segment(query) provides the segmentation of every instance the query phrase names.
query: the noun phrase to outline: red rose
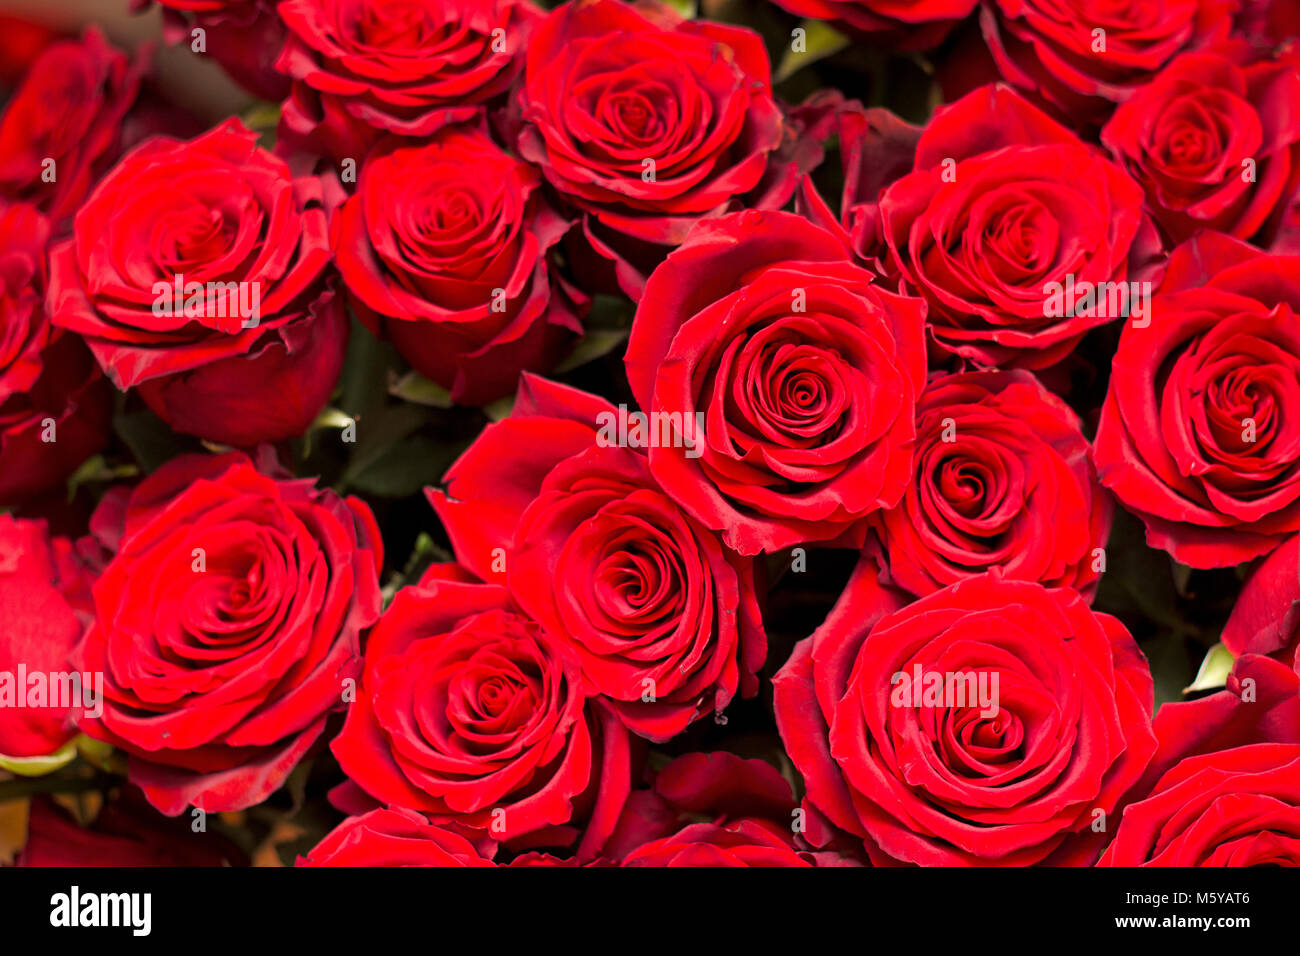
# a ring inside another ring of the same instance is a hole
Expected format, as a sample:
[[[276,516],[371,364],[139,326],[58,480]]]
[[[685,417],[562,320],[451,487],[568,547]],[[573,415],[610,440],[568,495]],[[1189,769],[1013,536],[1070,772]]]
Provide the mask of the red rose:
[[[1271,655],[1300,669],[1300,662],[1297,658],[1297,643],[1300,638],[1300,535],[1288,540],[1271,553],[1253,570],[1242,588],[1221,636],[1222,642],[1236,658],[1244,654]]]
[[[1004,372],[975,372],[937,377],[930,382],[917,405],[917,446],[913,480],[898,506],[873,518],[879,541],[878,559],[885,579],[915,594],[925,594],[995,567],[1008,578],[1037,581],[1049,587],[1074,587],[1088,597],[1095,590],[1100,568],[1097,559],[1109,532],[1112,503],[1098,485],[1078,419],[1066,404],[1048,392],[1029,372],[1015,370]]]
[[[233,119],[190,142],[154,137],[134,149],[107,175],[77,215],[73,237],[52,248],[48,310],[54,323],[83,335],[102,367],[120,389],[137,386],[147,405],[175,430],[242,448],[301,435],[324,405],[341,370],[348,334],[343,306],[322,279],[330,259],[325,203],[326,183],[314,178],[293,179],[285,163],[256,146],[257,137]]]
[[[35,62],[0,117],[0,193],[2,197],[35,203],[58,227],[78,209],[102,173],[116,158],[121,125],[138,92],[141,70],[123,54],[109,46],[96,28],[89,28],[82,39],[55,42]]]
[[[487,580],[504,581],[518,605],[575,653],[587,680],[632,731],[653,740],[664,741],[709,714],[720,714],[737,695],[754,696],[767,647],[756,596],[754,563],[725,549],[713,532],[681,510],[671,496],[656,483],[644,452],[613,446],[597,430],[618,416],[605,400],[526,375],[510,418],[488,427],[446,474],[446,493],[430,491],[430,499],[446,527],[461,562]]]
[[[873,862],[930,865],[1086,864],[1098,850],[1091,829],[1099,814],[1109,815],[1146,766],[1156,745],[1151,729],[1152,678],[1138,646],[1115,618],[1092,612],[1074,591],[1003,579],[995,573],[967,579],[906,606],[877,583],[874,569],[864,560],[825,623],[799,646],[774,680],[777,723],[788,752],[807,783],[806,803],[840,830],[860,837]],[[809,829],[809,839],[818,842],[827,838]]]
[[[151,808],[136,789],[127,787],[121,796],[107,800],[89,825],[82,825],[47,797],[37,797],[31,801],[26,842],[15,861],[17,867],[203,867],[242,866],[248,864],[245,855],[223,835],[208,832],[194,833],[190,821],[164,818]]]
[[[904,292],[923,296],[929,305],[929,332],[938,347],[981,365],[1044,368],[1067,356],[1088,329],[1115,320],[1127,311],[1098,308],[1054,309],[1050,296],[1052,285],[1119,284],[1126,292],[1160,253],[1159,238],[1143,210],[1143,191],[1117,167],[1004,86],[988,86],[936,111],[918,142],[914,171],[889,185],[878,202],[889,255],[887,270]]]
[[[0,504],[24,502],[58,485],[88,457],[107,444],[110,389],[84,345],[74,335],[52,328],[46,317],[43,296],[46,284],[46,244],[49,234],[49,223],[29,204],[0,205],[0,461]]]
[[[1266,246],[1300,181],[1300,116],[1292,115],[1291,106],[1300,100],[1300,69],[1294,64],[1261,62],[1244,68],[1215,53],[1182,55],[1118,108],[1101,133],[1104,144],[1146,191],[1149,208],[1172,242],[1181,242],[1203,227],[1248,239],[1259,234]]]
[[[1300,744],[1259,743],[1190,758],[1176,765],[1161,778],[1150,795],[1126,808],[1114,837],[1098,866],[1192,867],[1300,866]]]
[[[632,791],[617,828],[601,855],[629,866],[777,866],[852,865],[833,854],[813,853],[798,841],[802,811],[797,808],[789,782],[771,764],[722,751],[714,753],[689,753],[677,758],[654,775],[651,788]]]
[[[1128,800],[1143,799],[1162,776],[1179,762],[1188,758],[1258,743],[1300,744],[1300,675],[1278,660],[1245,653],[1236,662],[1223,690],[1194,701],[1162,703],[1152,724],[1160,746],[1141,780],[1130,792]]]
[[[540,12],[525,0],[411,0],[399,4],[374,0],[286,0],[277,6],[289,34],[276,67],[294,80],[291,95],[283,104],[281,135],[305,140],[316,150],[341,161],[350,158],[358,162],[384,133],[424,139],[446,124],[465,121],[509,88],[519,69],[522,51]]]
[[[677,415],[683,423],[702,423],[687,449],[657,443],[648,450],[651,469],[666,493],[743,555],[774,551],[799,542],[834,538],[877,509],[896,504],[910,479],[916,398],[924,384],[923,304],[879,290],[833,235],[792,214],[749,211],[701,223],[652,276],[636,316],[625,359],[631,388],[640,406],[652,416]]]
[[[355,783],[382,804],[419,811],[437,823],[454,823],[481,833],[484,838],[518,847],[571,844],[578,840],[577,823],[587,823],[577,854],[590,859],[609,833],[631,786],[629,738],[618,722],[586,694],[577,660],[567,649],[512,606],[503,587],[464,580],[465,575],[435,566],[419,584],[401,589],[368,640],[363,677],[343,730],[331,746],[343,769]]]
[[[1147,541],[1194,568],[1224,567],[1265,554],[1300,527],[1300,297],[1300,257],[1272,256],[1223,235],[1203,233],[1173,252],[1165,279],[1152,303],[1150,327],[1126,326],[1121,336],[1093,450],[1100,480],[1147,525]]]
[[[939,44],[954,25],[969,15],[975,7],[976,0],[773,0],[783,9],[799,17],[830,21],[851,33],[862,34],[882,45],[886,45],[902,50],[928,49]]]
[[[115,554],[94,587],[96,618],[75,661],[79,669],[103,673],[106,699],[101,718],[83,721],[81,729],[130,753],[129,777],[162,812],[175,816],[189,804],[207,811],[237,810],[257,804],[274,792],[322,733],[330,712],[338,710],[361,668],[360,637],[380,615],[378,573],[383,559],[378,529],[368,508],[356,498],[343,499],[281,470],[264,447],[259,467],[239,452],[218,456],[187,455],[170,461],[130,492],[106,496],[92,520],[92,530]]]
[[[980,20],[984,38],[1000,73],[1008,82],[1080,124],[1102,124],[1115,104],[1126,100],[1179,52],[1204,48],[1226,38],[1238,0],[1163,0],[1159,3],[1117,6],[1086,0],[983,0]]]
[[[43,22],[37,22],[21,15],[0,14],[0,85],[11,88],[19,83],[22,77],[47,48],[60,39],[63,32]]]
[[[168,42],[181,44],[200,54],[210,56],[245,89],[262,99],[279,100],[289,94],[289,79],[274,68],[286,39],[285,26],[275,9],[275,0],[157,0],[164,13],[164,35]],[[151,0],[135,0],[136,6],[147,6]],[[198,49],[196,31],[201,31],[202,47]]]
[[[807,856],[798,853],[790,833],[760,821],[746,819],[724,824],[701,823],[689,825],[673,835],[644,845],[627,856],[622,865],[632,867],[808,867],[814,865]]]
[[[339,210],[331,229],[339,269],[358,315],[374,332],[387,331],[402,354],[420,373],[450,389],[453,402],[478,405],[514,392],[520,370],[548,370],[581,329],[569,291],[551,276],[547,254],[570,226],[541,198],[539,173],[495,146],[483,130],[450,125],[436,132],[429,143],[417,146],[393,139],[375,148],[363,164],[356,194]]]
[[[58,756],[54,764],[72,759],[71,748],[63,755],[55,754],[77,735],[73,720],[85,706],[93,710],[103,689],[95,684],[93,675],[80,675],[70,691],[63,678],[72,679],[70,656],[83,634],[90,615],[81,594],[88,585],[87,575],[78,562],[67,539],[51,537],[44,521],[17,520],[0,514],[0,620],[5,621],[0,633],[0,768],[20,772],[51,768],[50,761],[25,759]],[[39,685],[44,700],[31,698],[30,690]],[[40,685],[30,679],[40,674]]]
[[[586,243],[614,265],[619,286],[634,299],[639,298],[648,273],[670,248],[680,244],[694,222],[745,205],[779,209],[793,193],[795,166],[776,155],[789,131],[770,90],[770,65],[760,37],[749,29],[683,18],[667,7],[649,2],[634,7],[612,0],[586,0],[563,5],[549,14],[528,44],[517,144],[523,158],[539,166],[549,182],[583,212]]]
[[[350,817],[337,827],[306,855],[298,859],[297,865],[306,867],[383,866],[489,867],[494,865],[491,860],[482,856],[470,840],[455,831],[431,824],[428,819],[412,811],[399,809],[377,809],[363,815]]]

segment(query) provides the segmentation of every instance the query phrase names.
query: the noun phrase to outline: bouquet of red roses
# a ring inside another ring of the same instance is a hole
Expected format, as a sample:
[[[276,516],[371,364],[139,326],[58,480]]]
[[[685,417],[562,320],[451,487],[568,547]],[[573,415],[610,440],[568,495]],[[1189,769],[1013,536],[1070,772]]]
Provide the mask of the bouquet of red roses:
[[[144,0],[120,15],[10,22],[0,61],[0,609],[0,863],[49,864],[567,866],[1152,866],[1300,864],[1300,17],[1290,0],[700,0]]]

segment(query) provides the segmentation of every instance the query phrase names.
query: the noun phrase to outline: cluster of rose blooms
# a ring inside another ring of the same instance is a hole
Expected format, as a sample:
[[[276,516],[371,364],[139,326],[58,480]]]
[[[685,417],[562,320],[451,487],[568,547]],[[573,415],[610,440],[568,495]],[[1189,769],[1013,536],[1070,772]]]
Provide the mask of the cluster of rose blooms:
[[[793,104],[773,95],[772,55],[756,31],[648,2],[572,0],[547,11],[524,0],[161,0],[170,41],[192,45],[281,112],[272,145],[234,117],[206,130],[147,85],[147,64],[92,31],[49,44],[20,79],[0,122],[0,505],[0,669],[103,674],[102,707],[0,709],[0,766],[20,775],[60,767],[86,738],[115,748],[139,805],[113,804],[104,840],[159,830],[168,816],[243,811],[267,800],[306,757],[329,750],[346,779],[328,797],[345,820],[300,861],[312,865],[1127,865],[1300,863],[1300,543],[1300,48],[1289,0],[1179,0],[1115,6],[1075,0],[777,0],[776,16],[828,21],[855,45],[945,51],[942,102],[922,127],[829,88]],[[351,315],[460,406],[514,402],[426,492],[455,556],[385,596],[381,532],[367,501],[322,487],[284,452],[328,404],[344,367]],[[1154,709],[1152,671],[1123,621],[1092,609],[1116,507],[1142,520],[1149,544],[1193,570],[1245,566],[1246,579],[1221,641],[1236,659],[1221,691]],[[114,393],[134,392],[172,430],[208,445],[107,490],[82,531],[52,535],[41,504],[110,440]],[[771,574],[812,548],[857,549],[857,566],[830,614],[792,649],[768,644],[763,615]],[[547,376],[580,340],[594,296],[636,304],[624,361],[628,395],[592,395]],[[758,694],[770,696],[786,767],[721,751],[664,757],[656,747]],[[177,277],[258,289],[257,322],[156,308],[155,283]],[[630,396],[636,409],[702,423],[693,448],[597,442],[598,423]],[[891,703],[901,674],[996,674],[996,707]],[[1046,285],[1151,283],[1148,317],[1044,308]],[[1070,404],[1070,356],[1105,329],[1113,333],[1101,407]],[[77,827],[34,803],[27,862],[67,858]],[[210,863],[211,844],[149,837],[150,852]],[[836,143],[844,193],[823,196],[814,181]]]

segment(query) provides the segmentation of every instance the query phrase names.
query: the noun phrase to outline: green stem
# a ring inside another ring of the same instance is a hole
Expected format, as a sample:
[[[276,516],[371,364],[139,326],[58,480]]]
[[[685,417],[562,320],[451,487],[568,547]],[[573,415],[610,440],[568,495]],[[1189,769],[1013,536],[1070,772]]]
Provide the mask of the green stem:
[[[73,778],[51,775],[36,777],[21,777],[0,781],[0,803],[41,794],[70,793],[81,793],[89,790],[104,789],[120,781],[114,776],[107,774],[97,774],[91,777],[81,777]]]

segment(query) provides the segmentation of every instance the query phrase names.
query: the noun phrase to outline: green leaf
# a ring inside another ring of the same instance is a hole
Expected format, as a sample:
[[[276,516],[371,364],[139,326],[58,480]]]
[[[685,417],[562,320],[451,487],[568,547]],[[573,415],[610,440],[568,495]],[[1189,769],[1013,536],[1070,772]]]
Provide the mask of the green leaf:
[[[687,19],[694,19],[697,15],[697,5],[696,0],[664,0],[670,7]]]
[[[630,331],[623,329],[595,329],[583,336],[571,354],[555,368],[553,374],[560,375],[607,355],[627,340]]]
[[[32,777],[43,776],[58,770],[72,762],[78,754],[75,740],[70,741],[53,754],[34,757],[12,757],[0,754],[0,768],[21,776]]]
[[[254,131],[275,130],[281,118],[281,109],[279,104],[271,102],[260,101],[247,108],[240,118],[246,127]]]
[[[80,487],[88,484],[112,482],[119,479],[134,477],[139,474],[139,468],[134,465],[109,466],[102,455],[95,455],[85,461],[67,480],[67,500],[70,502],[74,500]]]
[[[197,441],[173,433],[168,426],[150,411],[142,410],[136,412],[116,415],[113,420],[114,430],[131,451],[141,469],[147,473],[151,473],[168,460],[180,454],[200,447]]]
[[[356,419],[356,438],[355,449],[340,481],[343,486],[378,494],[390,495],[389,490],[400,480],[388,475],[389,470],[401,469],[401,455],[394,457],[394,450],[426,422],[429,412],[418,405],[402,404],[389,406]],[[405,487],[411,487],[410,482],[423,482],[425,477],[416,475],[417,462],[413,460],[408,468]],[[416,446],[404,453],[427,454]],[[412,492],[418,491],[422,484],[416,483]],[[435,482],[438,476],[434,476],[427,481]]]
[[[460,449],[440,445],[421,435],[416,435],[387,448],[360,468],[350,473],[349,484],[358,491],[379,497],[402,498],[417,494],[424,486],[437,484],[445,470]]]
[[[773,83],[779,83],[794,75],[798,71],[847,47],[849,43],[849,38],[824,21],[816,20],[803,20],[795,30],[803,30],[802,50],[796,51],[795,46],[799,39],[798,34],[793,35],[789,46],[783,56],[773,79]]]
[[[337,406],[346,413],[358,418],[381,409],[387,402],[388,371],[395,355],[386,343],[382,343],[358,321],[353,320],[344,368],[340,378]]]
[[[483,406],[482,411],[492,422],[500,422],[511,415],[515,401],[515,395],[510,395]]]
[[[416,372],[412,371],[398,378],[394,375],[390,379],[388,394],[411,403],[438,408],[449,408],[453,405],[449,390],[438,384],[423,377]]]
[[[1230,651],[1220,642],[1208,650],[1192,683],[1183,690],[1184,694],[1223,688],[1234,664],[1234,658]]]

